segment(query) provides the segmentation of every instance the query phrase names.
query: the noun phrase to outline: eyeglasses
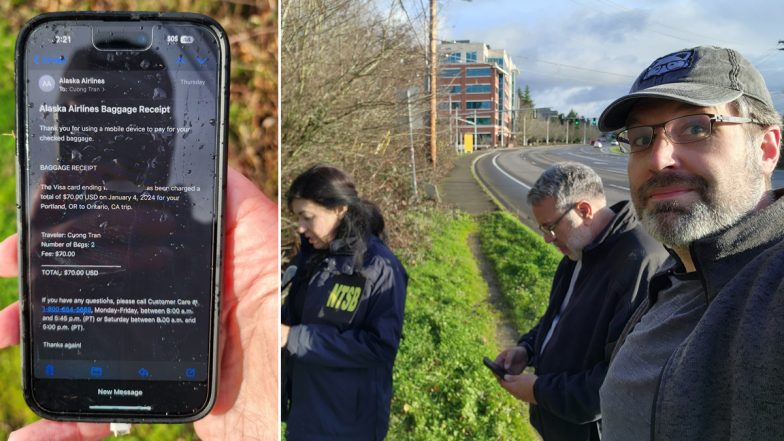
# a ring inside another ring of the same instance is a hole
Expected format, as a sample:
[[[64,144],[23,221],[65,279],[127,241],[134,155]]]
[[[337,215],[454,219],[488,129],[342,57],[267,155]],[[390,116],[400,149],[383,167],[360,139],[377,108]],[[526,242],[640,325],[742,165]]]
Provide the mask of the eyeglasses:
[[[548,225],[539,225],[539,230],[547,237],[554,239],[556,236],[554,232],[561,220],[573,209],[577,207],[577,202],[569,208],[553,222]]]
[[[663,126],[665,135],[673,144],[686,144],[701,141],[710,137],[714,123],[721,123],[738,124],[749,123],[762,124],[758,120],[742,117],[707,114],[697,114],[675,118],[660,124],[631,127],[620,132],[617,136],[620,149],[626,153],[634,153],[642,151],[650,147],[655,137],[655,129]]]

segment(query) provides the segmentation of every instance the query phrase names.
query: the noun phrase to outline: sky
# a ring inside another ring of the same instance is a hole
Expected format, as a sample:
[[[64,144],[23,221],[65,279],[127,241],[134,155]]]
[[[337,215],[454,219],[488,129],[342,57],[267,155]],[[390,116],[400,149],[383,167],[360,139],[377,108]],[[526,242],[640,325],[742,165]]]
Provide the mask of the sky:
[[[626,93],[636,77],[656,59],[671,52],[700,45],[714,45],[734,48],[751,61],[763,74],[778,111],[784,114],[784,51],[778,41],[784,39],[784,3],[780,0],[644,0],[441,0],[438,5],[438,24],[437,39],[442,40],[468,40],[487,43],[494,49],[505,49],[519,69],[518,86],[522,88],[528,85],[536,107],[550,107],[563,113],[573,109],[581,116],[597,117],[610,102]],[[428,2],[420,0],[418,8],[426,7]]]

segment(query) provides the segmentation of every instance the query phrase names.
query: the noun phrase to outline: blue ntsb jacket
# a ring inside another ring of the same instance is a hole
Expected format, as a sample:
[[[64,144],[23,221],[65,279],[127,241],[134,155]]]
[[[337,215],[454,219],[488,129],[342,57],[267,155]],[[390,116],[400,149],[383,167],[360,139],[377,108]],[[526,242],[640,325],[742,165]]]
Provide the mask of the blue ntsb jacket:
[[[369,239],[363,268],[355,268],[350,251],[343,240],[333,240],[327,253],[315,250],[304,240],[303,249],[293,262],[298,268],[283,310],[282,322],[291,326],[287,346],[286,369],[291,388],[290,392],[291,406],[287,421],[286,437],[288,441],[307,440],[336,440],[353,441],[382,440],[387,433],[392,392],[392,369],[402,332],[407,276],[403,266],[381,240],[374,236]]]

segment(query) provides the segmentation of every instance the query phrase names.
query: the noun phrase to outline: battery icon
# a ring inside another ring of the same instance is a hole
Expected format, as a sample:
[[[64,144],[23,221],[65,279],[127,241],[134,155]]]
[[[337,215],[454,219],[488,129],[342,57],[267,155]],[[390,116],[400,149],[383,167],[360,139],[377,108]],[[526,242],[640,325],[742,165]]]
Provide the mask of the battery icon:
[[[190,44],[194,42],[194,37],[189,35],[182,35],[184,36],[180,36],[180,43],[183,44]]]

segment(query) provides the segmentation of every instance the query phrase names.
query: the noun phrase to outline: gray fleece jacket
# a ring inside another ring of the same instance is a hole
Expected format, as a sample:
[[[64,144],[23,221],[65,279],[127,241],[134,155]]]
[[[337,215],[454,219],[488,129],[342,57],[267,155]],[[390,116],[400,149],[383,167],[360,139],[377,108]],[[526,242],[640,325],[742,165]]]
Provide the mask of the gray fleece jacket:
[[[717,440],[750,441],[784,440],[784,239],[784,188],[775,192],[776,201],[769,207],[749,215],[727,230],[692,243],[689,249],[704,288],[708,306],[694,330],[675,351],[663,367],[652,409],[651,440],[658,441],[682,440]],[[669,284],[665,273],[652,278],[648,297],[632,318],[622,334],[618,348],[649,305],[655,303],[658,293]]]

